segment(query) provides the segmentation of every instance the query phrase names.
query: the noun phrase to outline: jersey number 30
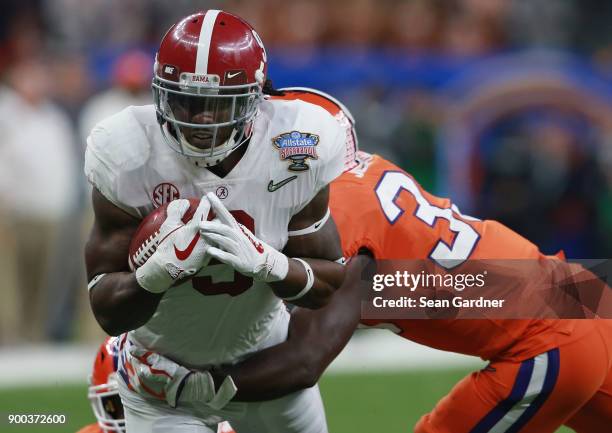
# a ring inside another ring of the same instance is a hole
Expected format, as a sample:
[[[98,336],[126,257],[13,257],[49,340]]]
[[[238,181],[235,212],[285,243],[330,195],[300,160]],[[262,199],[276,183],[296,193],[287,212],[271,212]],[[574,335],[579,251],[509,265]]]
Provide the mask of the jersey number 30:
[[[438,217],[448,221],[450,230],[456,234],[450,245],[441,240],[436,243],[429,256],[433,260],[441,266],[448,269],[455,267],[468,259],[480,237],[474,228],[454,215],[455,214],[466,220],[472,220],[477,221],[477,219],[462,215],[454,205],[450,208],[441,208],[433,205],[426,200],[417,184],[407,174],[397,171],[389,171],[384,173],[375,189],[376,194],[384,213],[391,225],[395,224],[405,211],[396,204],[396,202],[401,192],[406,191],[413,196],[417,204],[414,216],[429,226],[433,228]]]

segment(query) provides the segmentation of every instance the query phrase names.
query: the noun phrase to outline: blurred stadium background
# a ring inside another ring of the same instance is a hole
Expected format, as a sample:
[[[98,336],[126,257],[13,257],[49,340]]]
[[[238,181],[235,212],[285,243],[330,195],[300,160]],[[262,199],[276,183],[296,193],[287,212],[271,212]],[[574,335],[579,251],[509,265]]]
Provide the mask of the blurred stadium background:
[[[89,311],[81,251],[92,219],[88,202],[89,189],[81,172],[85,138],[93,123],[127,105],[149,103],[153,53],[163,33],[176,19],[198,9],[221,8],[240,15],[256,27],[268,49],[271,76],[276,86],[307,86],[327,91],[342,100],[356,116],[361,148],[387,156],[414,175],[430,192],[453,197],[463,212],[501,221],[552,253],[562,248],[570,258],[604,258],[612,254],[612,32],[612,4],[593,0],[264,0],[260,1],[114,0],[2,0],[0,19],[0,283],[0,413],[67,413],[71,426],[40,431],[70,431],[93,419],[85,398],[86,377],[101,334]],[[476,360],[435,352],[373,331],[354,340],[324,380],[322,388],[333,432],[407,431],[467,371],[482,364]]]

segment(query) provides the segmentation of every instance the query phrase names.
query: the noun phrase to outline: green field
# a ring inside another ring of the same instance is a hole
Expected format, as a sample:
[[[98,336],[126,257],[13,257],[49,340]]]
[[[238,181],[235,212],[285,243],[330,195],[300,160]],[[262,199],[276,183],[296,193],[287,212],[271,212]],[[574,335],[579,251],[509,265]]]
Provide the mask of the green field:
[[[404,433],[411,432],[413,426],[422,414],[430,410],[438,399],[448,392],[455,382],[466,374],[466,370],[451,370],[447,371],[414,371],[401,373],[370,375],[336,375],[324,377],[321,386],[331,433]],[[53,387],[21,389],[0,389],[0,412],[3,418],[0,422],[0,432],[43,433],[72,433],[82,426],[95,420],[86,398],[86,386],[64,386],[59,385]],[[50,413],[65,414],[68,422],[62,426],[8,425],[6,416],[10,413]],[[568,433],[572,430],[562,429],[558,432]]]

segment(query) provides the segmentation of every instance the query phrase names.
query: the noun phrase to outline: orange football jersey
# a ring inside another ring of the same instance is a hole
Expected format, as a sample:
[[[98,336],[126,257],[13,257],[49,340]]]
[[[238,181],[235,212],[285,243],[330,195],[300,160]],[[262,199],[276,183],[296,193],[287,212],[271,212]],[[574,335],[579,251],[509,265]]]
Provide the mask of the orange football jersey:
[[[345,256],[350,257],[363,247],[369,249],[377,259],[432,259],[452,258],[460,261],[470,259],[535,259],[544,257],[535,245],[503,225],[494,221],[482,221],[463,215],[448,199],[438,198],[424,191],[410,175],[380,156],[359,152],[360,164],[331,183],[330,207],[340,235]],[[484,359],[505,359],[518,361],[532,357],[558,345],[571,335],[575,324],[574,320],[500,320],[496,319],[462,320],[393,320],[363,320],[364,324],[374,326],[383,323],[391,323],[401,330],[400,335],[416,342],[439,349],[478,356]]]

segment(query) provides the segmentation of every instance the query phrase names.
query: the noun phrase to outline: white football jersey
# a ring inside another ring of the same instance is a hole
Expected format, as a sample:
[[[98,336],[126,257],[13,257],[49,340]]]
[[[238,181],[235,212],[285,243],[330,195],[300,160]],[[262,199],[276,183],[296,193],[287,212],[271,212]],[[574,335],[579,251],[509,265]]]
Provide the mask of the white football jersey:
[[[253,133],[245,154],[229,174],[222,179],[175,152],[166,144],[159,128],[154,106],[129,107],[98,124],[89,135],[85,161],[85,171],[89,180],[108,200],[135,217],[142,218],[157,207],[177,198],[200,197],[208,192],[215,193],[240,222],[251,229],[257,237],[281,251],[287,242],[288,224],[291,218],[308,204],[319,191],[343,171],[346,134],[337,121],[323,108],[301,101],[265,100],[261,104],[253,126]],[[235,361],[246,354],[275,342],[265,341],[276,324],[286,323],[286,308],[265,283],[256,283],[223,264],[208,265],[191,281],[168,290],[164,295],[153,317],[143,326],[129,333],[135,343],[164,355],[184,365],[202,367]]]

